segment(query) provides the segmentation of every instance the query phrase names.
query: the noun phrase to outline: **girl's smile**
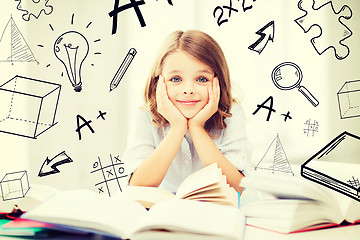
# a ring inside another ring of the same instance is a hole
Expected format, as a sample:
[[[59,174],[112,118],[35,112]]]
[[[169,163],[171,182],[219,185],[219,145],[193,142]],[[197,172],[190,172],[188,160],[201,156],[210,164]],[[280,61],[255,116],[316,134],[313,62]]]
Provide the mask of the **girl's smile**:
[[[162,74],[164,76],[167,89],[168,96],[171,101],[185,117],[189,119],[195,116],[209,101],[209,97],[208,88],[212,88],[212,82],[215,74],[211,68],[202,62],[196,59],[187,53],[180,50],[177,50],[167,56],[164,62]]]
[[[176,101],[185,106],[193,106],[197,103],[201,101],[199,100],[178,100]]]

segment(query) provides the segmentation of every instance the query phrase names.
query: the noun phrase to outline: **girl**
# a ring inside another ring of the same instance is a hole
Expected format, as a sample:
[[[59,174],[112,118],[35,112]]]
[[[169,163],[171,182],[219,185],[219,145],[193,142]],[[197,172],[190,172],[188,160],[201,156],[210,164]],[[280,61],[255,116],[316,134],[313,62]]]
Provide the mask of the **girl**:
[[[145,91],[145,99],[147,110],[138,114],[133,123],[134,127],[130,132],[128,146],[123,158],[132,174],[129,181],[130,185],[152,186],[161,187],[172,192],[176,192],[178,186],[187,176],[196,171],[215,162],[227,178],[228,183],[240,193],[242,189],[239,185],[242,178],[250,168],[250,164],[247,158],[248,145],[245,131],[243,111],[239,104],[232,98],[229,71],[224,55],[219,45],[212,37],[200,31],[191,30],[185,32],[177,31],[169,35],[164,44],[159,56],[153,66],[148,79]]]

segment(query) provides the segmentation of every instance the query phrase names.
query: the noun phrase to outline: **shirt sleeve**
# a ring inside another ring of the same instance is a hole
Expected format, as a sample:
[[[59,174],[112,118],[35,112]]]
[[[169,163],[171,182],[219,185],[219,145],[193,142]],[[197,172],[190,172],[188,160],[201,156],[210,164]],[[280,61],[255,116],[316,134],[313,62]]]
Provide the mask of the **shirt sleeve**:
[[[250,172],[252,168],[250,163],[251,147],[248,141],[246,132],[245,121],[246,121],[244,112],[240,104],[234,104],[231,111],[232,115],[230,118],[226,118],[227,127],[222,133],[222,141],[218,144],[218,148],[229,161],[240,171],[246,176]]]
[[[152,124],[152,120],[151,115],[147,112],[138,110],[134,115],[131,122],[128,136],[126,149],[123,155],[123,159],[126,167],[126,171],[128,174],[128,183],[132,174],[135,170],[154,150],[156,148],[155,145],[154,137],[152,132],[155,126]]]

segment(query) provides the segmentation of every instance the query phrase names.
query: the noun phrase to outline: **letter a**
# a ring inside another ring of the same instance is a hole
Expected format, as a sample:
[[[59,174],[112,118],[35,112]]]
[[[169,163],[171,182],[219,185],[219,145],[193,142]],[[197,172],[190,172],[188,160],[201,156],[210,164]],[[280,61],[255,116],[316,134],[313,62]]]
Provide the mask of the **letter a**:
[[[260,105],[258,103],[257,108],[253,113],[254,116],[260,109],[260,108],[264,108],[268,110],[268,113],[266,121],[269,121],[270,117],[272,112],[276,112],[275,108],[274,110],[273,107],[273,98],[272,96],[268,96],[270,97],[268,98]],[[265,104],[270,100],[270,106],[266,106]]]
[[[78,132],[79,140],[81,140],[81,130],[80,132],[81,128],[82,128],[86,126],[89,128],[92,133],[94,133],[95,132],[91,126],[90,123],[92,122],[91,120],[87,121],[80,115],[77,115],[77,126],[78,126],[76,130],[74,131]],[[81,120],[84,122],[82,125],[78,125],[80,124],[80,120]]]

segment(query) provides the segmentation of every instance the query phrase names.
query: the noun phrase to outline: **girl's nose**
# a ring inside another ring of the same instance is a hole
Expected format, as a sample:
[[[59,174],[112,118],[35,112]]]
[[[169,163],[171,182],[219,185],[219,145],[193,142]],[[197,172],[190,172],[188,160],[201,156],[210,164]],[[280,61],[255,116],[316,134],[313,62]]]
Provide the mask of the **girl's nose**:
[[[186,94],[194,94],[194,87],[192,82],[190,81],[185,81],[184,84],[184,88],[183,93]]]

